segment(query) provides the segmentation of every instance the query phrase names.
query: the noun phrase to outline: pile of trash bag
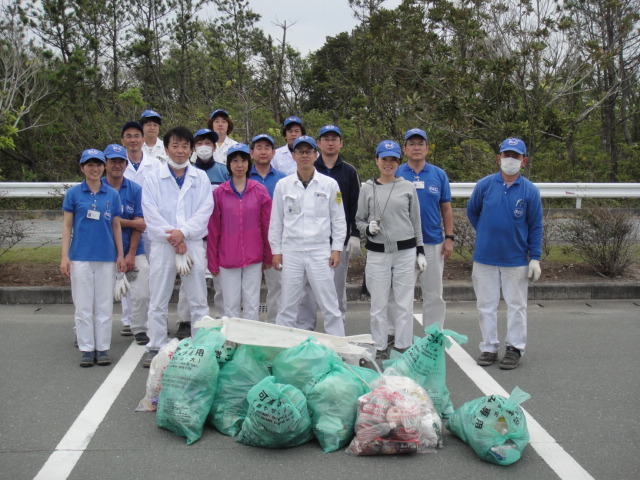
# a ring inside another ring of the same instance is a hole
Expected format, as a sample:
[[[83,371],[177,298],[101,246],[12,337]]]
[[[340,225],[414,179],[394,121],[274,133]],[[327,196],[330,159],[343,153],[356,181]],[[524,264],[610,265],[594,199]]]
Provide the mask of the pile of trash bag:
[[[467,402],[455,411],[446,384],[446,366],[445,349],[454,341],[465,344],[467,337],[450,330],[440,331],[438,323],[425,327],[425,336],[416,339],[413,346],[384,363],[384,372],[376,365],[374,370],[349,363],[337,351],[347,351],[351,363],[354,349],[345,348],[342,341],[336,350],[328,347],[327,338],[319,339],[312,334],[295,344],[277,340],[274,346],[236,343],[225,338],[225,329],[218,327],[199,328],[194,338],[168,342],[152,362],[145,396],[135,410],[154,411],[157,407],[156,424],[186,438],[189,445],[199,439],[207,422],[223,434],[236,438],[239,443],[266,448],[289,448],[301,445],[315,438],[325,454],[346,447],[347,454],[363,456],[414,453],[432,453],[443,447],[443,419],[448,419],[447,428],[470,446],[483,460],[501,465],[508,465],[518,460],[529,439],[524,413],[518,405],[530,396],[516,387],[509,399],[494,394]]]

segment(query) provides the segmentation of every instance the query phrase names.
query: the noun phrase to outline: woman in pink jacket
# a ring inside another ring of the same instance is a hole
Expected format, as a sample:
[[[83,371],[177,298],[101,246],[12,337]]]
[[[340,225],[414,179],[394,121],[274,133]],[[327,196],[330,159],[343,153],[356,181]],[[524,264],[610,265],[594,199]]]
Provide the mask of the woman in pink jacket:
[[[228,149],[226,166],[231,176],[230,180],[221,184],[214,192],[214,209],[208,225],[207,249],[208,267],[213,276],[219,276],[224,302],[224,315],[231,317],[239,317],[255,320],[259,319],[258,311],[262,270],[270,268],[272,259],[268,238],[269,222],[271,211],[271,199],[266,188],[256,181],[248,178],[252,166],[249,147],[244,144],[235,144]]]

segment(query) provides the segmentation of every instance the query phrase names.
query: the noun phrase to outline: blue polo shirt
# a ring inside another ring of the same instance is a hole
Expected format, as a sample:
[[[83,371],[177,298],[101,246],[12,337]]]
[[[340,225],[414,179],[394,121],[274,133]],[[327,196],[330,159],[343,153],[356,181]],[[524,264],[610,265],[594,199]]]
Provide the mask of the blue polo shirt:
[[[73,214],[73,225],[71,243],[69,250],[69,259],[75,261],[92,261],[115,262],[117,258],[117,252],[114,239],[112,224],[114,217],[121,216],[122,208],[120,198],[116,190],[105,184],[101,184],[100,190],[94,195],[84,180],[82,183],[71,188],[65,193],[62,210]],[[100,219],[95,220],[87,217],[87,213],[91,210],[99,212]]]
[[[541,255],[543,220],[543,210],[539,190],[521,174],[508,189],[500,172],[483,178],[476,185],[467,205],[467,215],[472,225],[476,230],[476,239],[474,253],[474,261],[482,264],[507,267],[526,266],[531,259],[539,260]]]
[[[275,169],[271,166],[269,171],[264,178],[257,172],[253,164],[250,173],[250,178],[256,181],[265,186],[271,198],[273,198],[275,187],[277,183],[280,179],[284,178],[288,175],[280,171]]]
[[[424,188],[416,188],[420,205],[420,213],[422,225],[423,239],[424,244],[438,244],[443,242],[442,221],[440,203],[451,203],[451,192],[448,178],[444,170],[436,166],[426,163],[422,170],[416,174],[407,163],[400,165],[396,172],[396,176],[401,177],[412,182],[419,181],[424,182]]]
[[[141,203],[142,187],[136,183],[131,181],[123,177],[123,182],[118,192],[121,202],[121,218],[128,220],[132,220],[137,217],[143,217],[143,213]],[[133,228],[129,227],[122,227],[122,231],[123,251],[126,256],[129,251],[131,236],[133,232]],[[145,253],[143,242],[140,241],[136,250],[135,256],[140,255]],[[103,184],[109,185],[105,176],[102,179]]]

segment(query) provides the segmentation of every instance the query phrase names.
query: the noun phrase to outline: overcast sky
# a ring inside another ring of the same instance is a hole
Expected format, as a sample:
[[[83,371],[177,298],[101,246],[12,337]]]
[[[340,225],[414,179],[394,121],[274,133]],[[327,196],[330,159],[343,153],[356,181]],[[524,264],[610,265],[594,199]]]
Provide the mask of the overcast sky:
[[[273,23],[286,23],[293,26],[287,29],[287,41],[304,56],[320,48],[325,42],[326,37],[333,36],[345,31],[349,32],[359,23],[354,17],[347,0],[321,0],[317,1],[299,0],[250,0],[250,8],[262,17],[258,25],[265,33],[277,39],[282,38],[282,29]],[[384,8],[393,9],[399,5],[400,0],[386,0],[383,4]]]

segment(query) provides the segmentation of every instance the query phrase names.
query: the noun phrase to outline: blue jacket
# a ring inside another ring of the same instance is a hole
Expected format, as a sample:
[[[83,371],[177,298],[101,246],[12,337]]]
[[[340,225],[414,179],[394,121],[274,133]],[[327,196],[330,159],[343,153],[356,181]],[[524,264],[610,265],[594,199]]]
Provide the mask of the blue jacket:
[[[508,189],[500,172],[481,179],[476,185],[467,205],[467,215],[471,224],[476,230],[476,240],[474,254],[474,261],[489,265],[510,267],[527,265],[531,259],[539,260],[541,255],[543,214],[540,193],[536,186],[521,175],[515,181]]]

